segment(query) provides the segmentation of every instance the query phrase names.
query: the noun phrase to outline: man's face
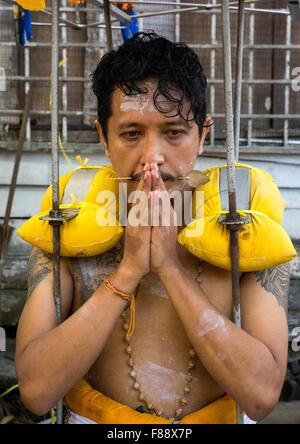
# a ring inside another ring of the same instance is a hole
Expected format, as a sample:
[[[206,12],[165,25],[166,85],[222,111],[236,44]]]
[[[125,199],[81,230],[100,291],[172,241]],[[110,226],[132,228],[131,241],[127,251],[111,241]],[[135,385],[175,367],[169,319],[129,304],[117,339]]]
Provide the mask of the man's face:
[[[207,132],[205,128],[200,140],[199,127],[194,121],[188,124],[180,116],[172,117],[167,116],[176,114],[177,104],[174,111],[174,104],[163,97],[158,98],[159,108],[168,111],[165,115],[156,109],[153,102],[153,96],[158,83],[154,80],[142,82],[140,86],[144,86],[148,89],[148,93],[134,96],[127,96],[117,87],[114,92],[112,99],[112,116],[108,119],[107,136],[107,142],[101,137],[105,147],[106,154],[110,159],[118,177],[124,177],[133,176],[134,180],[129,181],[128,185],[132,191],[136,188],[144,167],[146,163],[156,162],[166,186],[169,191],[182,186],[179,181],[173,181],[179,176],[183,176],[193,169],[197,156],[201,153],[204,139]],[[189,108],[189,103],[184,101],[183,116],[187,115]]]

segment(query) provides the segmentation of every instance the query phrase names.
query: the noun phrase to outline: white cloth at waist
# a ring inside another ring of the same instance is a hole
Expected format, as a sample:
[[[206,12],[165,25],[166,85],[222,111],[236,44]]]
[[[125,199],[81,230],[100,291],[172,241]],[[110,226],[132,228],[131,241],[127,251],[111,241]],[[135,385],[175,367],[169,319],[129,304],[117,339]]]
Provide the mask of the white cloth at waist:
[[[76,412],[71,411],[69,415],[68,422],[68,424],[96,424],[95,422],[89,419],[75,413]],[[245,414],[244,415],[244,424],[256,424],[256,422],[252,420]],[[179,422],[178,421],[174,421],[173,424],[179,424]]]

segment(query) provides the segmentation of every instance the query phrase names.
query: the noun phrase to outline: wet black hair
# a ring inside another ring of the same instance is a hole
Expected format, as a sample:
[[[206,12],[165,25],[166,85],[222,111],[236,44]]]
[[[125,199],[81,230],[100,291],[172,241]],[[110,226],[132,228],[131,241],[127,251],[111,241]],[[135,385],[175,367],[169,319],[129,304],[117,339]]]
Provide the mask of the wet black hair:
[[[188,123],[194,120],[199,127],[200,136],[206,117],[206,101],[205,94],[207,82],[203,69],[195,52],[184,43],[173,43],[165,38],[160,36],[153,32],[147,33],[137,33],[118,48],[105,54],[92,75],[93,90],[97,98],[98,104],[97,115],[107,142],[107,122],[112,113],[111,105],[112,101],[112,93],[118,86],[125,95],[135,95],[148,92],[147,87],[138,87],[139,82],[155,78],[159,83],[153,97],[156,109],[170,117],[174,117],[178,115]],[[175,105],[171,110],[160,109],[157,99],[162,95]],[[190,105],[189,112],[184,117],[183,113],[183,99],[187,98]],[[172,95],[175,86],[177,94]]]

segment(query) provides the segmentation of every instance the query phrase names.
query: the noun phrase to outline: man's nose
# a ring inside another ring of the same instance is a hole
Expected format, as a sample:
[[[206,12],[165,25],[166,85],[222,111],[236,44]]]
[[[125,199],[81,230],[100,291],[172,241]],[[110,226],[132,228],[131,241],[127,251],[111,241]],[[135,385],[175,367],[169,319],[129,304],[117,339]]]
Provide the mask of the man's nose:
[[[159,137],[160,136],[154,135],[149,135],[145,138],[144,143],[143,150],[141,158],[141,163],[143,167],[148,162],[155,162],[159,165],[164,163],[165,160],[163,150],[162,142]]]

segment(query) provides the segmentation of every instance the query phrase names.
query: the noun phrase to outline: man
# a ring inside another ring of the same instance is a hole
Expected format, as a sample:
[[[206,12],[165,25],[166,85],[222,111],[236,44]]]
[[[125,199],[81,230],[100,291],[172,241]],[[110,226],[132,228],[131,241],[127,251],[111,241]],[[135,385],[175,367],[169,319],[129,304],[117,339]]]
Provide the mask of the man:
[[[92,258],[61,258],[62,325],[58,326],[52,292],[52,257],[34,247],[29,262],[29,298],[19,323],[16,354],[16,366],[23,403],[36,414],[44,414],[64,396],[71,411],[71,422],[85,421],[118,423],[135,422],[234,422],[231,413],[234,399],[252,420],[258,421],[268,415],[278,401],[286,370],[288,335],[286,310],[289,276],[289,267],[285,264],[266,271],[240,274],[242,330],[232,323],[231,273],[199,260],[177,243],[177,235],[184,225],[176,226],[178,215],[169,205],[170,225],[146,223],[137,227],[128,221],[122,242],[107,253]],[[98,100],[98,116],[97,127],[105,150],[119,178],[132,177],[126,181],[129,191],[138,190],[146,193],[148,203],[140,208],[140,215],[149,220],[147,210],[162,212],[158,195],[164,191],[192,189],[177,178],[184,176],[191,170],[202,151],[210,120],[206,115],[205,98],[206,80],[196,54],[183,44],[174,44],[154,34],[141,34],[103,57],[93,76],[93,88]],[[125,335],[130,327],[129,301],[135,293],[135,325],[132,336]]]

